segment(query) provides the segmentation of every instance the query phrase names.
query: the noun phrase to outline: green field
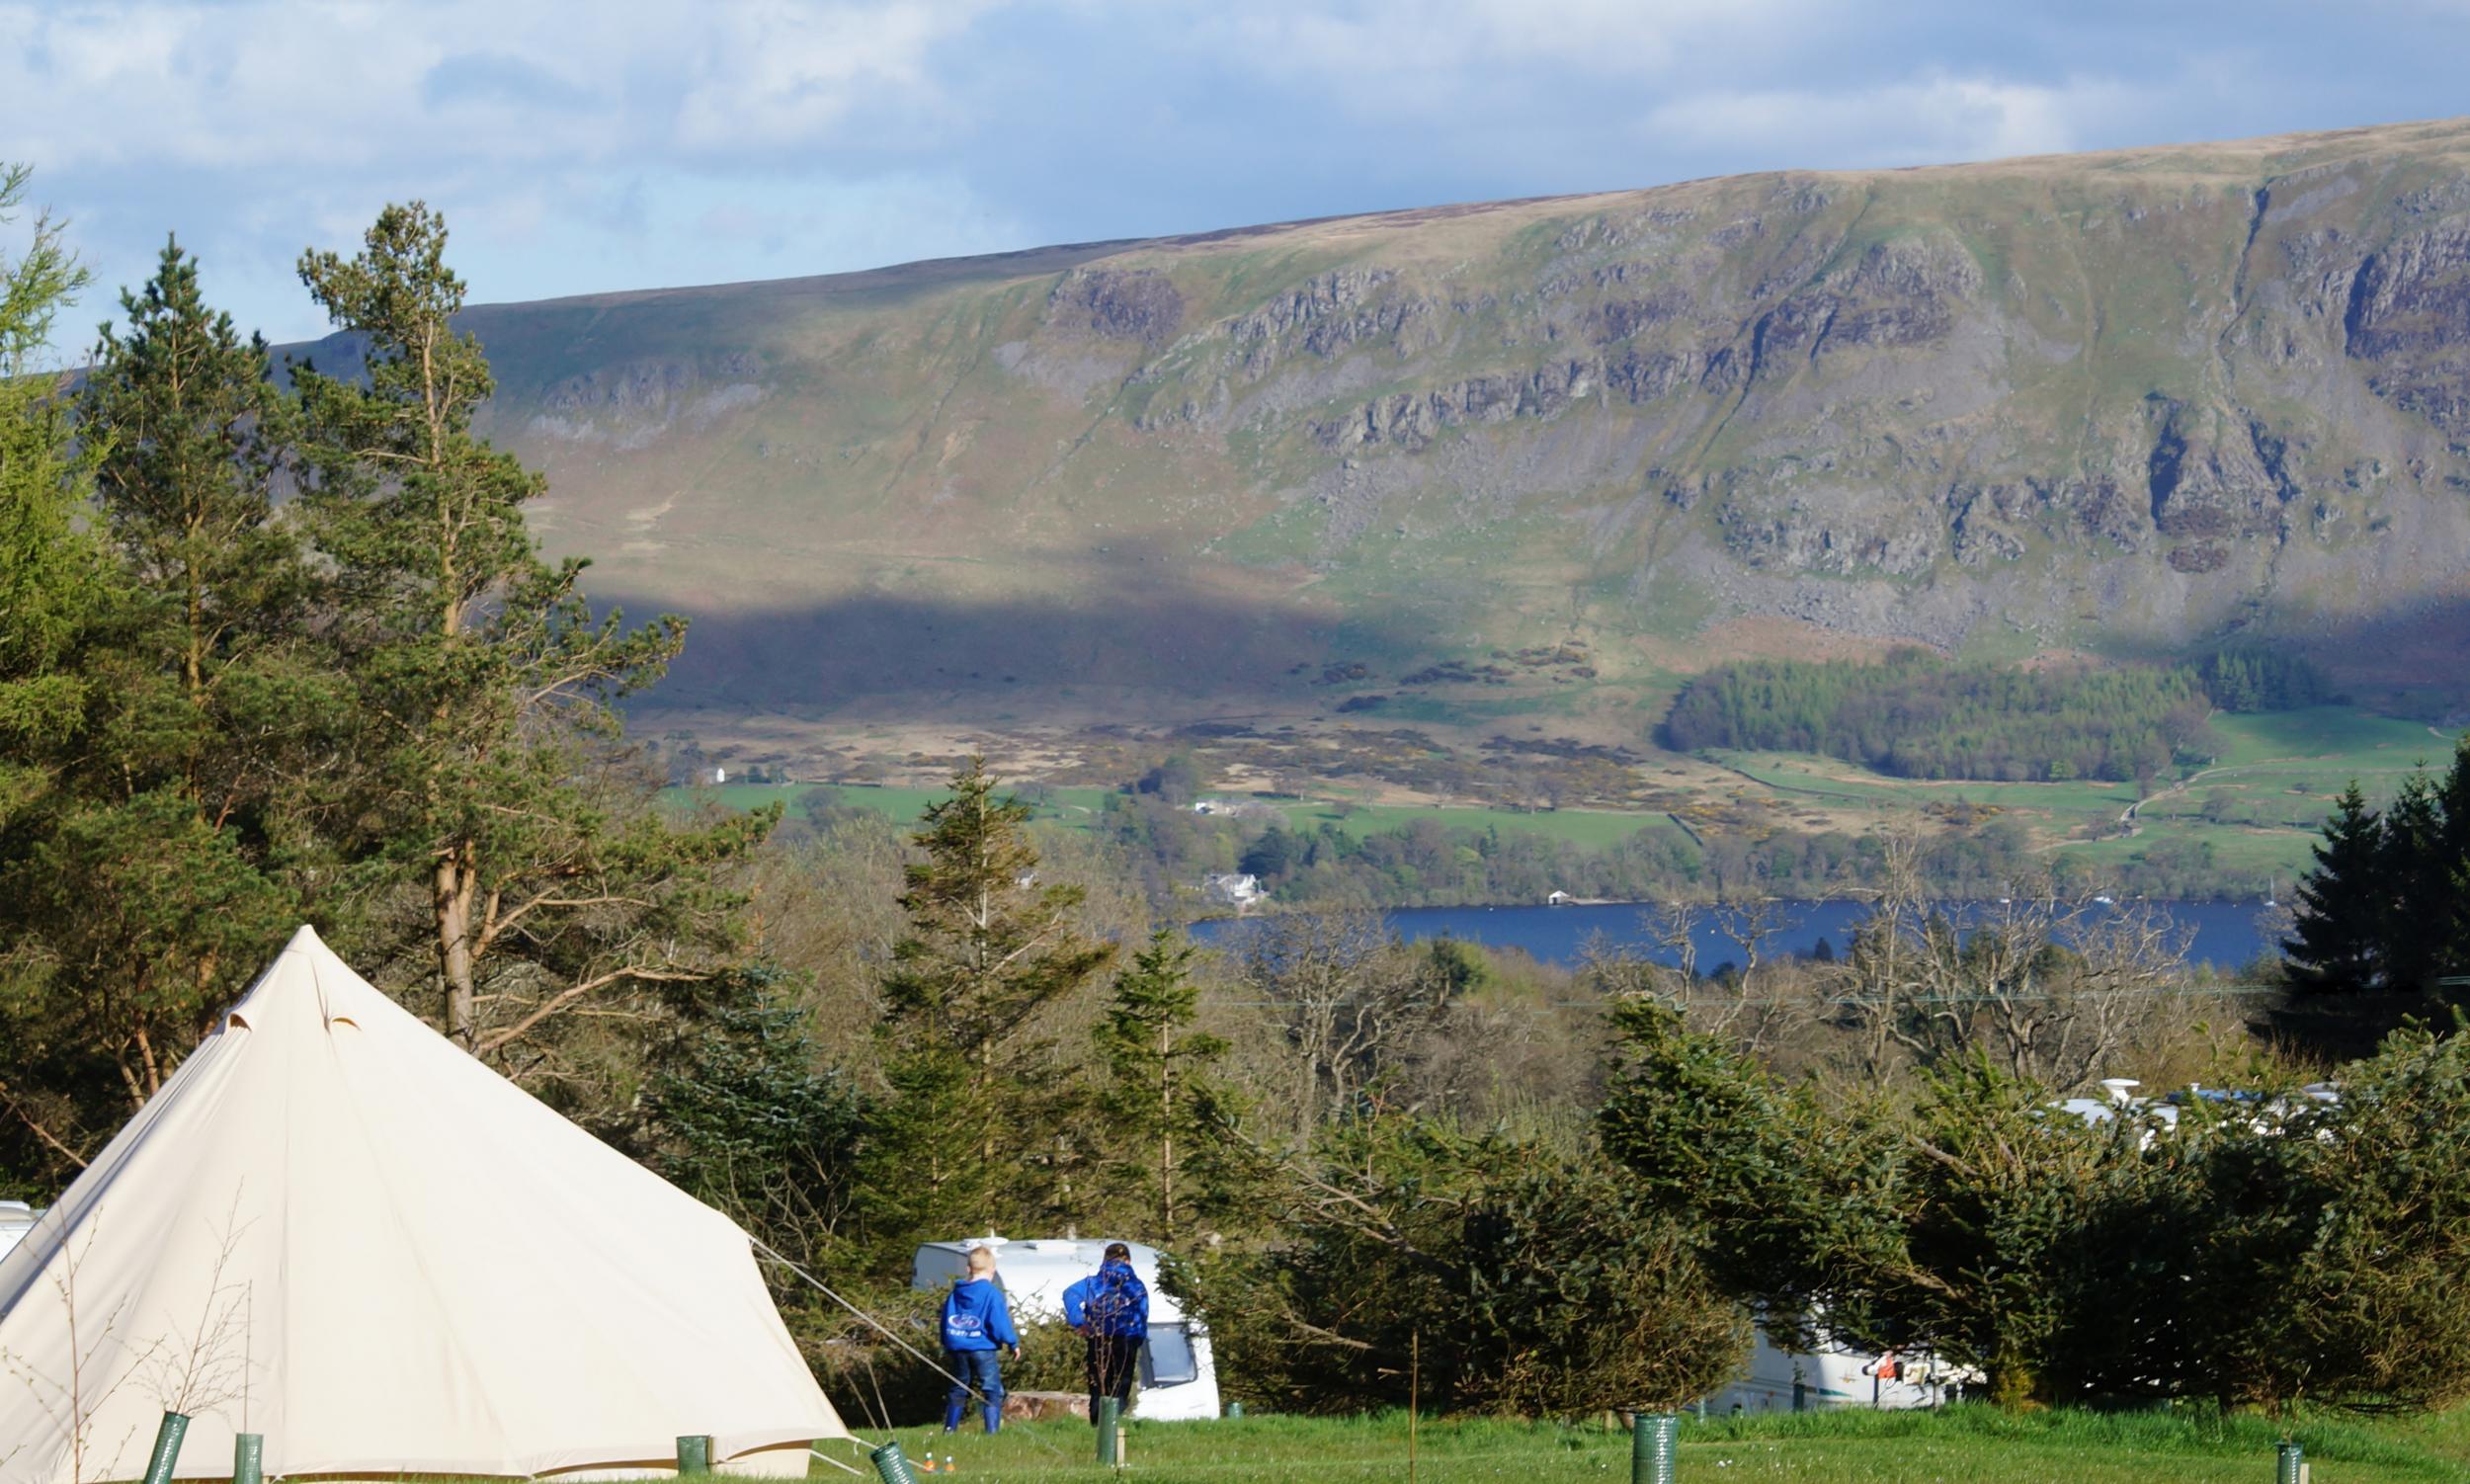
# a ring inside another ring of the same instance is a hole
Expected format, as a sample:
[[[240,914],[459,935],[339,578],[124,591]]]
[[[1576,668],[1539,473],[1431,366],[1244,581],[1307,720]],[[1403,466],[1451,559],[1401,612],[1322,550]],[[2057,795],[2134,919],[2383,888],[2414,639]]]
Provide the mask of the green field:
[[[1311,833],[1328,824],[1355,838],[1418,823],[1437,823],[1452,829],[1515,829],[1596,850],[1617,843],[1644,829],[1676,831],[1668,816],[1658,813],[1569,809],[1532,812],[1501,808],[1358,805],[1322,800],[1277,803],[1292,828]],[[825,793],[841,804],[875,810],[902,821],[916,820],[928,804],[947,795],[947,789],[820,783],[734,784],[666,789],[665,797],[679,809],[708,804],[731,809],[753,809],[781,800],[795,809],[814,793]],[[1034,818],[1074,827],[1088,827],[1115,790],[1089,786],[1052,788],[1038,795]]]
[[[782,801],[794,811],[811,796],[820,793],[845,806],[875,810],[901,822],[916,822],[929,804],[948,796],[949,789],[858,784],[797,783],[780,784],[734,783],[663,790],[672,807],[691,808],[705,804],[736,810],[756,808]],[[1097,787],[1063,787],[1040,791],[1031,817],[1085,829],[1113,790]]]
[[[2470,1432],[2462,1415],[2368,1422],[2309,1415],[2287,1433],[2261,1415],[2222,1417],[2204,1408],[2115,1413],[2069,1411],[2012,1415],[1977,1405],[1931,1413],[1835,1412],[1684,1423],[1677,1474],[1682,1480],[1962,1481],[1966,1484],[2250,1484],[2271,1477],[2277,1442],[2292,1435],[2325,1484],[2462,1479],[2470,1466]],[[1127,1435],[1127,1466],[1113,1478],[1266,1484],[1272,1481],[1393,1481],[1407,1477],[1407,1418],[1391,1413],[1352,1419],[1250,1418],[1225,1422],[1131,1425]],[[1437,1484],[1513,1479],[1604,1481],[1628,1477],[1631,1447],[1626,1433],[1604,1427],[1478,1419],[1427,1421],[1418,1427],[1416,1478]],[[991,1480],[1099,1474],[1087,1424],[1014,1425],[995,1438],[905,1429],[898,1437],[906,1453],[952,1457],[961,1473]],[[858,1450],[841,1455],[863,1466]]]
[[[1371,805],[1347,805],[1318,801],[1281,804],[1291,828],[1314,833],[1326,824],[1355,839],[1421,823],[1438,824],[1450,829],[1520,831],[1596,850],[1622,842],[1645,828],[1680,833],[1665,813],[1574,809],[1531,811],[1481,807]]]
[[[1721,791],[1755,800],[1763,793],[1787,809],[1833,811],[1844,829],[1926,805],[1966,803],[2008,811],[2031,830],[2044,847],[2094,866],[2121,866],[2157,849],[2208,846],[2214,869],[2265,880],[2292,878],[2310,866],[2312,846],[2334,795],[2354,778],[2379,801],[2417,765],[2442,766],[2454,742],[2427,725],[2342,706],[2215,717],[2211,724],[2221,743],[2217,757],[2190,762],[2139,803],[2136,784],[2096,780],[2041,783],[1928,782],[1891,778],[1837,759],[1796,753],[1710,753],[1733,779]],[[1679,831],[1666,813],[1574,809],[1531,811],[1500,807],[1361,804],[1326,798],[1276,802],[1290,828],[1311,833],[1327,826],[1355,838],[1430,822],[1449,829],[1518,831],[1593,851],[1614,846],[1642,830]],[[782,799],[794,807],[817,791],[904,822],[915,820],[943,789],[845,784],[736,784],[668,790],[673,804],[751,808]],[[1083,786],[1031,790],[1038,819],[1075,829],[1090,826],[1114,790]],[[2130,805],[2136,809],[2134,834],[2111,834]]]

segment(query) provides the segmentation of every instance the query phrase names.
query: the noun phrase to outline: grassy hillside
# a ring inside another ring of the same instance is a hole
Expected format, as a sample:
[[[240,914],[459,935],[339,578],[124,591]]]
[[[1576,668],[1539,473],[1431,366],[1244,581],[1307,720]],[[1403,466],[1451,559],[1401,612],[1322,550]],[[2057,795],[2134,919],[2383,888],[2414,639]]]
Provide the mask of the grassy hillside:
[[[1870,651],[1895,638],[2010,660],[2056,650],[2146,656],[2235,634],[2314,648],[2357,691],[2443,710],[2458,688],[2470,528],[2470,125],[2459,122],[1923,170],[1757,175],[1599,196],[1453,207],[887,269],[870,274],[474,308],[501,381],[490,430],[553,477],[538,523],[553,549],[594,553],[600,592],[701,620],[664,702],[798,720],[937,716],[987,724],[1181,719],[1202,711],[1323,715],[1358,698],[1414,720],[1537,714],[1571,735],[1621,730],[1711,657]],[[1520,666],[1501,657],[1568,644],[1583,662]]]

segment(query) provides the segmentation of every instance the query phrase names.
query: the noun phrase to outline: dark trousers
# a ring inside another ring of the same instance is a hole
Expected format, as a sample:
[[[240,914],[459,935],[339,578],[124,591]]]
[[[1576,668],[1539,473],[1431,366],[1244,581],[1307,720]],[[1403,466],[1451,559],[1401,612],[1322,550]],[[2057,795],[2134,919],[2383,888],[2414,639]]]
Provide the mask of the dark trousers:
[[[945,1352],[947,1370],[960,1379],[947,1392],[945,1428],[947,1432],[957,1429],[973,1386],[982,1398],[984,1432],[993,1433],[999,1431],[1005,1394],[1000,1367],[1000,1353],[994,1350],[963,1352],[948,1351]]]
[[[1121,1404],[1120,1410],[1128,1410],[1138,1356],[1143,1340],[1141,1336],[1093,1335],[1088,1337],[1085,1365],[1089,1391],[1091,1421],[1096,1423],[1100,1398],[1112,1396]]]

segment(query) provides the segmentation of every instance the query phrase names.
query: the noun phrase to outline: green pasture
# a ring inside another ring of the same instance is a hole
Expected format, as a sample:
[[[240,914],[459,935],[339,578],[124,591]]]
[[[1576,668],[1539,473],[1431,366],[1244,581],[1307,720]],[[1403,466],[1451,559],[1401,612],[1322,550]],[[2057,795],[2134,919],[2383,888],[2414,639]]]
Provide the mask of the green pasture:
[[[2439,767],[2450,755],[2454,739],[2420,722],[2379,715],[2342,706],[2322,706],[2290,711],[2214,715],[2209,726],[2224,742],[2217,764],[2228,768],[2274,762],[2324,776],[2406,771],[2421,760]]]
[[[1421,823],[1435,823],[1450,829],[1521,831],[1596,851],[1624,841],[1644,829],[1679,832],[1663,813],[1575,809],[1524,811],[1504,808],[1383,805],[1351,805],[1321,801],[1306,801],[1281,804],[1291,829],[1315,833],[1326,824],[1355,839]]]
[[[674,807],[687,810],[704,803],[738,811],[783,801],[792,811],[801,807],[810,796],[820,793],[845,806],[874,810],[901,822],[917,821],[929,804],[949,796],[948,788],[825,783],[730,784],[668,788],[663,797]],[[1033,818],[1086,829],[1112,790],[1100,787],[1062,787],[1033,791]]]
[[[2095,780],[2042,783],[2006,783],[1962,780],[1926,782],[1889,777],[1841,760],[1805,754],[1711,751],[1708,756],[1723,766],[1781,792],[1809,797],[1820,803],[1900,808],[1960,801],[2017,809],[2116,814],[2137,799],[2133,783]]]
[[[2323,1484],[2373,1484],[2461,1479],[2470,1468],[2470,1434],[2459,1413],[2431,1419],[2359,1420],[2307,1414],[2285,1426],[2264,1417],[2191,1408],[2113,1413],[2065,1410],[2017,1415],[1968,1404],[1935,1412],[1777,1414],[1684,1423],[1677,1473],[1681,1480],[1964,1481],[1968,1484],[2250,1484],[2272,1477],[2277,1442],[2294,1437]],[[1129,1425],[1126,1467],[1112,1479],[1254,1484],[1286,1481],[1386,1483],[1407,1477],[1407,1418],[1394,1412],[1345,1419],[1259,1417],[1219,1422]],[[1487,1419],[1424,1420],[1416,1431],[1416,1478],[1440,1484],[1517,1479],[1625,1481],[1631,1464],[1629,1435],[1613,1428]],[[1076,1422],[1011,1426],[999,1436],[907,1429],[897,1435],[905,1452],[952,1458],[961,1474],[991,1481],[1108,1475],[1094,1465],[1091,1430]],[[864,1467],[864,1455],[844,1445],[835,1455]],[[843,1477],[818,1464],[815,1476]]]
[[[2060,848],[2071,859],[2100,865],[2121,865],[2166,843],[2182,842],[2210,846],[2216,868],[2263,877],[2278,876],[2285,892],[2297,875],[2312,866],[2311,849],[2319,837],[2312,832],[2214,824],[2189,816],[2146,820],[2134,836],[2115,836],[2100,840],[2071,842]]]
[[[1314,833],[1326,823],[1355,838],[1428,821],[1453,829],[1517,830],[1597,850],[1625,840],[1642,829],[1675,830],[1668,817],[1660,813],[1568,809],[1529,812],[1504,808],[1355,805],[1325,799],[1276,804],[1293,829]],[[902,821],[916,820],[929,804],[947,796],[948,789],[823,783],[731,784],[666,789],[665,796],[677,809],[708,804],[731,809],[752,809],[781,800],[794,810],[819,791],[842,805],[872,809]],[[1032,790],[1036,818],[1077,828],[1090,825],[1114,790],[1087,786]]]

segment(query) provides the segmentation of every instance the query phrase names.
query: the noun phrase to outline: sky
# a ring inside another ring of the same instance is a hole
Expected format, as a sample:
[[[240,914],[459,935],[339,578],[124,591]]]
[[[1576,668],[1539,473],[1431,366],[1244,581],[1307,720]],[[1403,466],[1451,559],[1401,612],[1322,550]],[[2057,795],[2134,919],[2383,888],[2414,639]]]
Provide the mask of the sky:
[[[1815,3],[1811,0],[197,0],[111,4],[0,2],[0,157],[35,167],[30,203],[56,213],[96,281],[54,341],[73,356],[124,287],[143,281],[169,233],[199,256],[208,297],[279,342],[325,332],[292,268],[305,247],[349,249],[386,202],[421,199],[444,210],[473,302],[836,272],[921,259],[1442,203],[1628,188],[1747,170],[1899,165],[2262,134],[2456,115],[2469,110],[2470,0]],[[0,229],[0,254],[23,242],[25,219]]]

